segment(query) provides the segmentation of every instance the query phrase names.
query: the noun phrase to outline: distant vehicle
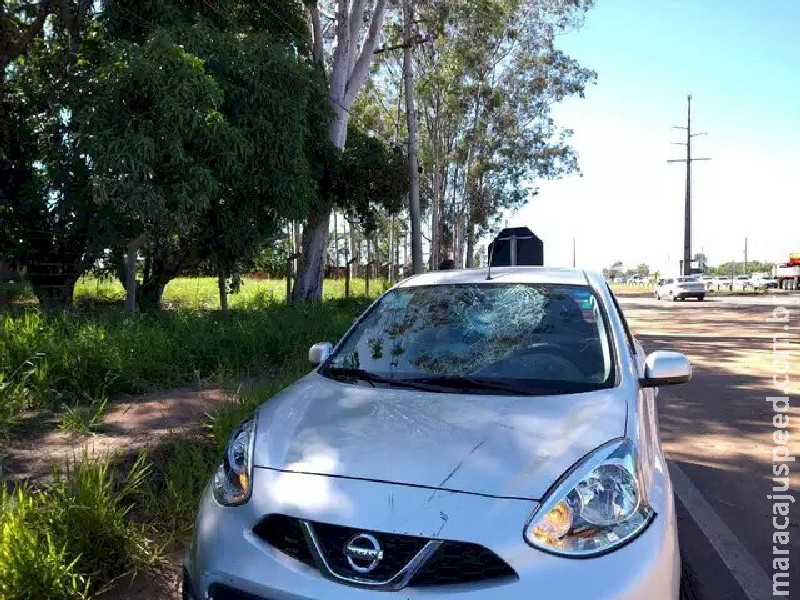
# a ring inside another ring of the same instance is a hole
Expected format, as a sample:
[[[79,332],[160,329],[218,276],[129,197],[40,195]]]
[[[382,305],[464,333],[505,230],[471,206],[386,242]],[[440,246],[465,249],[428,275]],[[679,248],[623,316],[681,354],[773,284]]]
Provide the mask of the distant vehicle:
[[[773,289],[778,287],[778,281],[775,279],[770,277],[766,274],[756,274],[751,277],[751,285],[754,290],[765,291],[769,289]]]
[[[753,289],[753,283],[752,279],[750,275],[739,275],[734,278],[732,282],[732,289],[744,291],[749,289]]]
[[[661,280],[656,288],[655,295],[656,299],[670,299],[674,301],[681,300],[688,298],[695,298],[699,301],[703,301],[706,294],[706,288],[704,284],[695,277],[685,276],[678,277]]]
[[[732,276],[718,276],[713,278],[712,282],[716,290],[728,290],[732,289]]]
[[[796,290],[800,289],[800,253],[792,253],[789,257],[789,261],[782,265],[777,265],[773,270],[772,274],[777,282],[777,287],[781,289],[790,290]]]
[[[712,291],[714,288],[714,277],[707,275],[703,275],[696,278],[705,286],[707,291]]]

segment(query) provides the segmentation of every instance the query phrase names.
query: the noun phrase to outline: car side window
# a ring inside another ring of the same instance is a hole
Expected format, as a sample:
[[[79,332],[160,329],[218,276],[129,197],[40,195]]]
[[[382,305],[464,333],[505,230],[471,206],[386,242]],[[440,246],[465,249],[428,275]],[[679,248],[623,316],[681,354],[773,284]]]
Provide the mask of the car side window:
[[[636,354],[636,346],[630,328],[616,297],[610,287],[608,287],[608,291],[612,299],[615,308],[619,316],[625,332],[627,340],[629,351],[634,358]]]

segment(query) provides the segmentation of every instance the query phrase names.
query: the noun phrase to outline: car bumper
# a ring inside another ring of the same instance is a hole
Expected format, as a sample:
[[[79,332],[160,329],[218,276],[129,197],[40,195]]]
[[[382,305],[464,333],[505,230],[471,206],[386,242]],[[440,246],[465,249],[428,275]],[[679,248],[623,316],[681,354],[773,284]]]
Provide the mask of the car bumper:
[[[209,599],[208,589],[217,583],[242,592],[241,600],[385,600],[387,592],[347,586],[323,576],[319,571],[285,555],[256,536],[251,529],[265,515],[275,513],[362,529],[478,543],[495,552],[515,570],[519,579],[456,585],[403,588],[402,597],[424,599],[515,600],[519,598],[557,598],[564,600],[678,600],[680,563],[671,485],[663,472],[652,504],[658,515],[648,528],[631,543],[608,554],[588,559],[562,558],[533,549],[523,541],[522,530],[537,503],[524,500],[490,498],[461,493],[434,491],[404,486],[255,469],[253,497],[244,507],[221,508],[207,491],[201,503],[194,538],[185,561],[186,590],[194,590],[192,600]]]
[[[702,291],[680,292],[675,293],[674,297],[681,299],[694,298],[698,298],[706,296],[706,291],[702,289]]]

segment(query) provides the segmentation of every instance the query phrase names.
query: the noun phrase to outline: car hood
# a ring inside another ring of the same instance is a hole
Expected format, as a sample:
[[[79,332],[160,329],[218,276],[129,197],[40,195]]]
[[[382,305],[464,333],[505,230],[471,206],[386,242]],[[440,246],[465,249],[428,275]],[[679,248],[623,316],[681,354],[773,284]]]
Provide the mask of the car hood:
[[[582,457],[608,440],[624,436],[627,405],[618,390],[612,389],[580,394],[530,397],[451,394],[369,387],[335,382],[313,372],[277,395],[259,409],[253,465],[283,471],[379,481],[507,498],[541,499],[557,479]]]

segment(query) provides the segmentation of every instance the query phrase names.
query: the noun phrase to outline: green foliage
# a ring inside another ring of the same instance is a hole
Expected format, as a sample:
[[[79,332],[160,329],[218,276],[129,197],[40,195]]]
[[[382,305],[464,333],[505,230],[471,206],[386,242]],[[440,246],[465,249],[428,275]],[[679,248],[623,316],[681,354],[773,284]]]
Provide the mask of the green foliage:
[[[521,0],[482,0],[474,1],[444,0],[420,5],[421,19],[432,41],[419,49],[416,63],[418,102],[421,113],[421,159],[424,169],[421,192],[443,219],[431,242],[443,253],[461,254],[458,240],[474,241],[474,236],[494,224],[504,210],[521,208],[536,194],[535,180],[558,177],[577,169],[577,159],[569,145],[570,130],[557,127],[551,112],[552,106],[570,96],[582,96],[585,87],[594,80],[594,75],[556,47],[557,34],[580,23],[583,13],[593,4],[589,1],[547,0],[533,3]]]
[[[193,383],[251,376],[305,362],[308,346],[322,339],[336,340],[364,304],[365,299],[338,300],[306,307],[295,307],[284,305],[285,283],[279,282],[246,283],[243,295],[227,315],[216,312],[180,310],[130,317],[111,310],[93,314],[49,314],[33,310],[2,316],[0,337],[0,432],[4,429],[19,411],[27,407],[59,409],[63,406],[95,406],[68,417],[70,425],[90,421],[99,408],[97,400],[123,393],[144,393]],[[214,297],[214,281],[209,280],[187,280],[172,293],[183,293],[195,307]],[[327,294],[342,296],[343,282],[332,282]],[[371,291],[378,293],[381,287],[374,281]]]
[[[171,438],[142,455],[149,467],[147,479],[136,496],[135,516],[140,520],[154,527],[160,534],[168,539],[174,536],[184,537],[191,529],[197,509],[198,503],[214,466],[219,457],[207,436],[193,434]]]
[[[75,461],[65,473],[54,473],[55,481],[38,490],[21,487],[11,494],[3,489],[0,499],[0,599],[5,600],[68,600],[88,598],[118,578],[152,564],[158,555],[158,549],[154,546],[146,529],[134,522],[130,515],[132,500],[140,490],[147,475],[147,466],[143,460],[138,460],[130,467],[123,482],[118,481],[116,472],[107,459],[90,459],[86,455]]]
[[[378,218],[381,211],[391,214],[398,214],[403,209],[409,187],[407,155],[399,148],[391,148],[381,140],[366,133],[354,124],[349,127],[347,147],[339,158],[331,163],[328,186],[328,192],[337,205],[348,213],[358,215],[367,234],[372,233],[377,227]]]
[[[716,267],[711,267],[706,271],[710,274],[725,276],[730,276],[732,272],[736,275],[759,273],[767,273],[772,274],[774,263],[766,262],[756,260],[752,260],[747,262],[746,269],[743,261],[737,262],[736,261],[723,263]]]
[[[0,600],[85,600],[89,598],[89,581],[75,570],[75,558],[68,555],[62,540],[55,539],[44,526],[42,515],[49,507],[48,499],[45,494],[21,487],[10,493],[3,486],[0,490]]]
[[[64,407],[64,414],[59,424],[59,430],[75,435],[85,435],[97,431],[100,427],[108,405],[108,397],[92,401],[89,406],[82,406],[78,404]]]

